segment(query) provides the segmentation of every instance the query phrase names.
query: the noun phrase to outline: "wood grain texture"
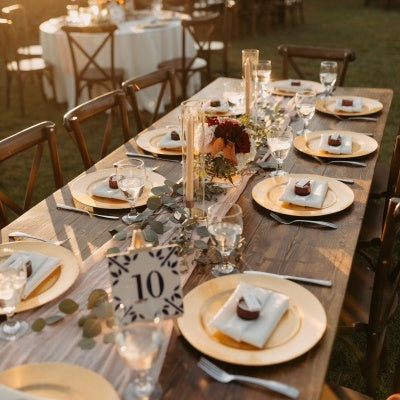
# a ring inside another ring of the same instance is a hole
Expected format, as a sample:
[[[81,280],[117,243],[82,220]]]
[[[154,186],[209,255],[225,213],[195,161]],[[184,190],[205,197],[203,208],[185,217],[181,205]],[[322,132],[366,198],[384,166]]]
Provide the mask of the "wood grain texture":
[[[251,193],[253,185],[266,177],[261,174],[253,177],[238,201],[244,211],[244,235],[246,239],[245,265],[252,269],[333,280],[333,288],[327,288],[310,285],[304,286],[320,300],[325,309],[328,320],[327,331],[319,343],[310,351],[294,360],[279,365],[264,367],[242,367],[215,362],[230,372],[280,380],[300,388],[300,399],[319,399],[322,389],[344,296],[378,154],[378,151],[366,157],[367,167],[361,168],[344,166],[324,165],[292,149],[284,167],[291,172],[319,174],[327,176],[353,178],[356,182],[351,187],[355,195],[354,204],[342,212],[323,218],[338,225],[338,230],[328,230],[299,225],[280,225],[269,217],[268,211],[257,205],[252,199]],[[39,204],[1,231],[1,241],[6,242],[8,232],[19,230],[44,236],[50,239],[70,237],[68,246],[80,260],[84,260],[110,238],[109,229],[120,229],[122,222],[92,218],[77,213],[56,210],[55,203],[73,204],[69,184]],[[163,399],[253,399],[283,399],[283,396],[251,386],[236,383],[222,384],[207,377],[196,365],[201,354],[186,342],[184,338],[173,333],[160,379],[164,392]],[[35,337],[30,340],[36,345],[46,338],[51,339],[50,355],[35,356],[32,348],[19,361],[51,359],[78,363],[96,370],[108,379],[121,392],[122,381],[112,370],[111,362],[121,365],[114,356],[115,350],[108,347],[99,352],[85,352],[79,362],[76,351],[69,352],[58,349],[54,342],[63,343],[63,328],[56,328],[58,335]],[[361,132],[373,132],[376,140],[381,142],[392,98],[392,90],[386,89],[338,88],[334,94],[356,95],[378,99],[384,106],[377,122],[341,121],[331,116],[317,113],[310,125],[310,130],[331,129],[343,129]],[[146,160],[146,166],[160,165],[158,172],[173,180],[177,180],[181,175],[180,164],[158,161]],[[124,157],[126,150],[135,150],[133,141],[121,147],[98,163],[92,168],[110,168],[114,162]],[[225,78],[219,78],[197,94],[197,98],[215,98],[222,94]],[[183,289],[185,293],[211,277],[208,267],[196,269]],[[81,295],[94,285],[87,276],[92,271],[86,271],[79,279],[69,293]],[[155,123],[154,128],[177,122],[178,108]],[[47,310],[43,308],[32,313],[22,313],[22,317],[29,320]],[[0,364],[2,369],[15,363],[7,356]],[[29,346],[29,341],[24,340],[21,345]],[[124,215],[122,210],[115,215]]]

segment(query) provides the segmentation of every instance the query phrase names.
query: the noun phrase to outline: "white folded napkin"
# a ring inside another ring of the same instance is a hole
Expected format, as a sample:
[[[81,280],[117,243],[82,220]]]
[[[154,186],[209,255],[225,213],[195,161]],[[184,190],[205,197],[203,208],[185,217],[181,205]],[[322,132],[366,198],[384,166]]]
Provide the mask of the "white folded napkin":
[[[277,82],[274,85],[275,90],[278,90],[286,92],[291,92],[295,93],[301,90],[311,89],[312,85],[309,83],[298,80],[289,79],[289,80]],[[300,82],[300,85],[292,85],[292,82]]]
[[[311,194],[304,196],[297,195],[295,192],[295,185],[299,180],[301,178],[290,178],[288,183],[284,191],[279,200],[291,203],[297,205],[301,206],[317,208],[321,208],[327,192],[328,188],[328,182],[324,181],[310,180],[311,190]]]
[[[341,145],[339,146],[332,146],[328,144],[329,137],[333,134],[322,134],[320,140],[319,149],[333,154],[351,154],[352,152],[352,137],[347,135],[340,135],[342,139]]]
[[[172,140],[171,137],[171,132],[167,132],[162,138],[159,142],[158,145],[159,148],[170,149],[182,148],[183,141],[181,140]]]
[[[126,198],[123,194],[119,189],[116,189],[110,188],[109,183],[109,178],[106,178],[106,179],[102,181],[97,185],[92,188],[92,193],[90,194],[100,197],[115,199],[120,200],[125,200],[126,202]]]
[[[221,101],[219,106],[212,106],[209,104],[206,105],[205,110],[206,113],[222,114],[228,113],[230,109],[229,107],[229,103],[226,101]]]
[[[245,282],[240,282],[232,294],[212,320],[211,319],[210,324],[226,335],[239,342],[245,342],[259,348],[263,347],[289,306],[289,299],[286,295],[269,290],[253,286]],[[252,291],[259,301],[261,305],[261,309],[259,317],[253,320],[245,320],[240,318],[237,314],[236,309],[238,301],[246,291]]]
[[[342,105],[342,98],[336,100],[335,104],[334,105],[334,109],[335,111],[354,112],[360,112],[362,109],[363,103],[361,98],[356,97],[354,98],[350,98],[347,100],[352,100],[354,105],[350,106],[346,106]]]
[[[35,396],[32,395],[0,384],[0,399],[3,400],[52,400],[47,397],[46,398]]]
[[[0,269],[6,266],[10,266],[16,260],[21,256],[25,261],[30,260],[32,268],[32,274],[28,278],[24,290],[22,298],[24,299],[30,295],[34,289],[55,270],[61,263],[61,259],[54,257],[48,256],[44,254],[36,252],[31,252],[19,250],[13,253],[0,267]]]

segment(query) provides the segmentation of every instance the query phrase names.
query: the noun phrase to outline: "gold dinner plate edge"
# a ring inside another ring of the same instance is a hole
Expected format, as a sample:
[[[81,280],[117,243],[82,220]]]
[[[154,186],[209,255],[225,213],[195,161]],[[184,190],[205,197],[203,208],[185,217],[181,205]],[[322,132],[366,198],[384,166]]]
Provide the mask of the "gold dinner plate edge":
[[[161,139],[169,130],[165,127],[163,128],[159,128],[152,130],[148,130],[139,134],[135,139],[136,140],[136,144],[144,150],[153,153],[163,155],[171,155],[178,156],[182,154],[182,151],[177,151],[165,149],[162,149],[156,146],[152,145],[151,140],[157,140],[157,136],[161,138],[156,142],[158,143]]]
[[[365,111],[355,112],[333,111],[327,108],[326,103],[326,98],[317,99],[316,106],[316,110],[328,114],[332,115],[345,116],[360,116],[373,114],[382,110],[383,109],[383,105],[380,101],[370,98],[348,95],[350,96],[333,96],[327,99],[329,102],[335,102],[337,98],[338,100],[346,98],[356,97],[362,99],[364,105],[368,106],[368,110]]]

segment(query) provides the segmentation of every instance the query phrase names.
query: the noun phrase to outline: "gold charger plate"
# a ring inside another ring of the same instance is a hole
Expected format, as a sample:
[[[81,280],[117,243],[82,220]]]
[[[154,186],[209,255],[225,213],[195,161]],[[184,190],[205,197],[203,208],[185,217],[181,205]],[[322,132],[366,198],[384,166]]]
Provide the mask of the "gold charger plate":
[[[71,193],[73,198],[83,204],[92,207],[107,209],[126,209],[130,207],[128,202],[121,200],[101,197],[92,195],[92,188],[111,175],[116,173],[114,168],[110,168],[108,169],[104,169],[89,173],[79,178],[72,183],[71,188]],[[164,185],[165,177],[153,171],[147,171],[147,183],[142,194],[135,204],[138,206],[145,205],[149,196],[151,188],[155,186],[159,186]]]
[[[331,96],[333,97],[317,99],[316,105],[316,109],[321,112],[333,115],[346,116],[360,116],[372,114],[382,110],[383,108],[382,103],[374,99],[357,96]],[[362,107],[361,111],[357,112],[350,112],[335,110],[334,105],[337,100],[347,99],[351,99],[353,98],[358,98],[362,99]]]
[[[61,258],[61,265],[51,274],[24,300],[16,307],[16,312],[22,312],[45,304],[61,295],[71,287],[77,278],[80,272],[79,263],[76,257],[69,249],[49,243],[24,241],[14,242],[0,244],[0,260],[4,257],[8,257],[15,251],[19,250],[37,252],[50,256]]]
[[[338,130],[324,130],[322,131],[316,131],[302,135],[297,136],[294,140],[293,143],[296,149],[306,154],[319,156],[327,158],[351,158],[365,156],[375,151],[378,147],[376,140],[362,133]],[[352,138],[352,154],[333,154],[319,149],[321,135],[326,134],[332,134],[334,133],[338,133],[342,135],[351,136]]]
[[[277,84],[282,84],[291,81],[288,79],[286,80],[274,81],[269,83],[267,87],[268,87],[270,91],[271,89],[273,94],[277,95],[286,96],[295,96],[296,92],[296,91],[283,90],[276,87]],[[311,85],[310,86],[310,88],[314,90],[316,94],[320,94],[325,92],[325,87],[321,84],[317,82],[313,81],[304,80],[298,79],[290,79],[293,81],[299,81],[303,84]]]
[[[158,147],[158,144],[162,138],[169,130],[166,126],[163,128],[155,129],[146,131],[138,135],[135,139],[138,146],[147,151],[153,153],[164,155],[172,155],[177,156],[182,154],[182,149],[176,150],[162,149]]]
[[[268,178],[261,181],[254,186],[252,192],[253,199],[261,206],[271,211],[292,216],[305,217],[320,216],[327,215],[341,211],[350,206],[354,200],[354,193],[347,185],[335,179],[318,175],[291,174],[281,176]],[[290,178],[296,178],[300,180],[303,178],[319,180],[328,182],[328,190],[321,209],[294,205],[294,204],[283,202],[279,200]]]
[[[271,365],[281,363],[296,358],[309,350],[320,340],[326,329],[326,315],[323,307],[316,297],[300,285],[284,279],[268,276],[235,274],[209,280],[190,291],[184,298],[185,314],[177,321],[183,336],[191,345],[204,354],[219,360],[235,364],[252,366]],[[264,347],[260,349],[227,338],[217,331],[213,331],[208,323],[238,285],[239,281],[244,281],[251,284],[285,294],[290,297],[289,309],[279,323]]]
[[[86,368],[72,364],[57,362],[45,362],[41,363],[36,363],[20,365],[0,372],[0,384],[4,385],[31,395],[56,400],[119,400],[120,398],[113,387],[108,381],[98,374]]]

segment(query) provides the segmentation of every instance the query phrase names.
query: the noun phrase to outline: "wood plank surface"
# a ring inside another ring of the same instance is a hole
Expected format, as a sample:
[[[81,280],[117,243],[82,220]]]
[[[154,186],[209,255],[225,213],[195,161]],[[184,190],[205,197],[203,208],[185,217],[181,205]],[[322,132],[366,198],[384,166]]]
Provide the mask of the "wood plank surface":
[[[328,319],[327,330],[319,343],[307,353],[294,360],[279,365],[260,367],[244,367],[215,362],[230,372],[251,375],[257,377],[281,380],[300,389],[300,399],[312,400],[320,398],[349,274],[364,214],[372,177],[378,156],[378,151],[361,159],[367,162],[366,168],[332,165],[321,165],[311,158],[292,149],[284,165],[285,170],[295,173],[316,174],[333,177],[354,178],[355,184],[350,186],[355,196],[355,201],[349,208],[339,213],[321,218],[339,225],[337,230],[318,229],[303,225],[280,225],[269,217],[269,212],[252,201],[252,189],[256,183],[267,177],[266,173],[253,176],[238,202],[244,210],[244,235],[246,242],[244,261],[251,269],[333,280],[333,288],[303,285],[323,303]],[[122,228],[122,222],[89,217],[78,213],[56,210],[56,203],[73,204],[69,184],[46,199],[1,231],[1,242],[8,242],[8,232],[19,230],[53,239],[70,238],[66,245],[82,262],[111,237],[109,230]],[[164,391],[163,399],[253,399],[281,399],[283,396],[253,386],[236,383],[222,384],[208,378],[195,364],[201,355],[184,338],[173,333],[160,379]],[[61,350],[55,345],[63,342],[63,328],[55,327],[52,332],[31,340],[32,346],[43,340],[50,340],[49,353],[40,354],[31,349],[15,358],[3,356],[6,349],[10,351],[10,346],[0,347],[0,370],[22,362],[42,361],[47,359],[78,363],[87,366],[103,375],[121,392],[122,382],[113,368],[124,368],[114,348],[101,348],[100,354],[80,351],[83,355],[79,359],[79,350],[68,352]],[[317,112],[309,127],[312,130],[337,129],[361,132],[373,132],[375,139],[380,143],[383,135],[392,97],[392,90],[386,89],[336,88],[335,95],[354,95],[373,98],[381,101],[384,106],[377,122],[351,121],[340,121],[334,117]],[[171,180],[177,180],[181,175],[181,167],[178,163],[146,160],[146,166],[159,166],[159,172]],[[114,162],[124,157],[125,150],[136,150],[132,140],[101,161],[91,170],[111,167]],[[209,267],[195,269],[184,289],[186,293],[199,284],[211,278]],[[197,94],[197,98],[222,97],[224,78],[219,78]],[[92,285],[84,271],[74,286],[65,294],[81,294]],[[178,109],[158,121],[154,126],[158,127],[177,122]],[[21,317],[31,321],[45,311],[54,308],[54,304],[31,312],[22,313]],[[30,341],[23,339],[21,345],[29,346]],[[115,215],[123,215],[122,211],[115,211]]]

